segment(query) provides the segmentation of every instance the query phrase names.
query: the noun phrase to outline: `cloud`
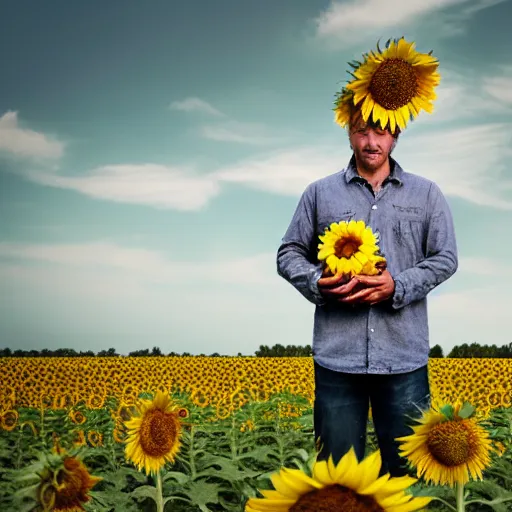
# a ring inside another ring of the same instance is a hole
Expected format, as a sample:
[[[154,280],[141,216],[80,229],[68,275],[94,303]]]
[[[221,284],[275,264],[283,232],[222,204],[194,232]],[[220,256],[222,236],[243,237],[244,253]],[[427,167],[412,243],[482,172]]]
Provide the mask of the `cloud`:
[[[205,138],[216,141],[242,143],[252,145],[269,145],[282,143],[287,140],[287,136],[282,134],[282,132],[276,133],[271,133],[267,127],[261,123],[245,123],[232,120],[215,125],[205,125],[200,128],[200,134]]]
[[[0,297],[1,338],[18,339],[17,348],[89,347],[93,352],[113,346],[121,353],[159,346],[165,354],[171,351],[195,353],[252,354],[262,344],[272,345],[276,343],[303,345],[311,343],[314,307],[283,279],[275,275],[275,254],[264,254],[223,262],[204,262],[200,265],[176,261],[159,252],[101,242],[97,243],[45,245],[0,243],[0,279],[5,298]],[[509,292],[511,284],[510,271],[498,285],[494,282],[456,292],[447,291],[443,283],[429,299],[430,345],[441,344],[446,355],[454,345],[473,342],[501,345],[509,342]],[[465,280],[464,272],[472,272],[474,265],[486,262],[482,259],[461,259],[461,270],[447,283]],[[492,261],[497,267],[506,266],[506,261]]]
[[[403,134],[393,155],[405,169],[431,179],[440,185],[445,194],[461,198],[476,204],[507,210],[512,209],[512,200],[507,194],[512,182],[504,177],[506,163],[511,155],[511,130],[509,124],[484,124],[459,128],[441,128],[423,133],[412,132]],[[213,175],[221,181],[232,182],[273,193],[294,196],[300,195],[310,182],[340,170],[347,164],[351,154],[347,143],[337,146],[331,145],[293,148],[244,160],[232,166],[216,171]]]
[[[180,168],[149,163],[108,165],[97,168],[81,176],[66,176],[33,171],[25,177],[43,185],[73,190],[90,197],[122,203],[145,205],[160,209],[173,209],[183,211],[196,211],[202,209],[221,192],[223,183],[234,183],[254,189],[275,194],[290,196],[299,196],[310,182],[339,171],[347,164],[351,154],[348,141],[337,144],[315,144],[307,146],[290,146],[269,152],[263,152],[222,167],[208,174],[199,174],[192,169]],[[457,128],[438,126],[433,130],[417,132],[413,129],[403,134],[393,155],[406,170],[426,177],[438,183],[446,195],[459,197],[475,204],[505,210],[512,210],[512,201],[509,194],[512,184],[506,173],[506,163],[512,155],[511,127],[506,123],[490,123]]]
[[[439,343],[443,347],[445,354],[456,345],[475,342],[488,345],[495,344],[499,346],[510,343],[510,314],[509,299],[511,282],[510,278],[497,285],[494,281],[491,285],[472,288],[457,292],[439,294],[429,299],[430,334],[431,345]]]
[[[268,286],[276,283],[275,253],[258,254],[247,257],[213,262],[203,261],[199,264],[194,261],[175,261],[156,251],[131,247],[126,247],[111,243],[99,241],[85,244],[42,244],[38,245],[0,242],[0,259],[30,262],[31,261],[77,269],[84,269],[97,272],[97,276],[110,275],[114,272],[129,273],[132,279],[136,279],[146,283],[193,285],[193,282],[205,285],[214,283],[229,284],[239,284],[255,286]]]
[[[484,78],[483,83],[483,88],[487,93],[500,102],[505,105],[512,106],[512,66],[507,66],[502,68],[503,74]]]
[[[0,117],[0,152],[4,152],[12,156],[31,159],[47,159],[54,160],[62,157],[64,150],[64,143],[53,139],[49,136],[36,131],[20,127],[18,120],[18,113],[15,111],[8,111]]]
[[[207,102],[199,98],[195,97],[189,97],[181,101],[175,101],[170,104],[170,109],[188,112],[197,112],[206,113],[215,116],[223,117],[225,115],[220,111]]]
[[[466,121],[470,119],[480,119],[484,116],[491,116],[496,117],[503,114],[503,105],[499,98],[489,97],[486,84],[480,76],[475,76],[471,70],[457,71],[450,69],[440,69],[442,80],[435,90],[437,97],[435,101],[433,115],[422,111],[413,123],[417,126],[437,124],[452,121]]]
[[[70,189],[91,197],[118,202],[132,204],[147,205],[160,209],[174,209],[184,211],[198,210],[204,207],[212,197],[216,196],[220,190],[217,182],[207,176],[198,176],[187,170],[156,164],[149,163],[145,164],[130,164],[108,165],[97,168],[87,173],[83,176],[67,176],[35,172],[26,175],[29,179],[41,184],[58,188]]]
[[[512,278],[512,267],[507,262],[498,260],[496,258],[480,257],[463,257],[465,258],[460,258],[458,271],[466,273],[475,276],[487,277],[490,276],[500,276],[500,279],[505,279]]]
[[[512,201],[507,191],[510,186],[510,178],[505,177],[507,163],[512,155],[511,126],[506,123],[495,123],[469,126],[460,128],[440,129],[422,134],[403,134],[394,154],[404,169],[431,179],[437,183],[446,195],[459,197],[475,204],[505,210],[512,210]]]
[[[350,157],[347,141],[347,149],[339,147],[326,145],[304,146],[293,147],[267,154],[249,158],[227,167],[214,172],[213,176],[220,181],[236,183],[260,190],[283,195],[296,196],[301,194],[306,186],[312,181],[323,177],[339,170],[346,165]]]
[[[366,40],[380,31],[388,31],[400,28],[410,30],[415,23],[421,23],[424,27],[427,22],[432,21],[436,14],[442,13],[452,7],[457,7],[456,13],[448,16],[443,20],[436,19],[437,30],[444,29],[443,34],[461,30],[456,23],[461,20],[465,20],[471,15],[480,10],[497,4],[506,0],[485,0],[473,2],[468,6],[463,5],[471,0],[432,0],[427,2],[423,0],[391,0],[384,2],[377,0],[353,0],[348,2],[332,1],[328,8],[315,19],[317,37],[345,44],[355,44]]]

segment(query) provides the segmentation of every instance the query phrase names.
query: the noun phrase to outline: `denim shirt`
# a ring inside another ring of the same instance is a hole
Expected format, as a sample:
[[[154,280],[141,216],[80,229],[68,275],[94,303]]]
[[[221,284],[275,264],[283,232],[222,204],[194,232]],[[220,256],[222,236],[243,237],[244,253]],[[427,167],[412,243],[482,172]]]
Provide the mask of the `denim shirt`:
[[[411,371],[428,364],[429,336],[427,312],[427,294],[455,273],[458,265],[457,249],[452,216],[447,202],[436,183],[404,171],[394,159],[390,157],[390,172],[378,194],[374,195],[371,186],[357,173],[353,155],[347,167],[308,185],[303,193],[277,253],[277,273],[290,283],[307,299],[315,305],[312,350],[315,361],[328,369],[351,373],[393,374]],[[319,293],[317,282],[321,276],[323,263],[317,259],[319,237],[332,222],[362,220],[379,234],[379,247],[387,261],[387,267],[396,284],[393,297],[377,305],[351,305],[329,301]]]

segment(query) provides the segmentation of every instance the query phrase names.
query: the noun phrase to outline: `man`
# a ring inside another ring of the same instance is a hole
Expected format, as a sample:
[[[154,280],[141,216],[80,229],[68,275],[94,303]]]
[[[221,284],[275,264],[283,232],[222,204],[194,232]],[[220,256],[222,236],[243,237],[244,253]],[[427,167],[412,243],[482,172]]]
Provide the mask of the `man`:
[[[360,461],[365,457],[366,429],[370,404],[382,461],[381,475],[388,472],[394,477],[408,474],[406,461],[400,456],[397,438],[411,433],[410,420],[430,405],[428,370],[429,339],[426,298],[429,292],[447,279],[456,271],[458,263],[453,221],[447,202],[436,183],[404,171],[391,155],[401,131],[389,121],[396,111],[387,111],[382,122],[380,109],[375,116],[362,100],[355,104],[357,98],[345,88],[337,108],[339,124],[348,126],[350,144],[353,154],[346,169],[311,183],[304,191],[277,253],[277,272],[295,287],[303,296],[316,305],[312,343],[315,382],[314,427],[319,461],[332,455],[335,463],[353,446]],[[330,224],[352,220],[361,220],[379,234],[379,247],[386,260],[386,268],[376,275],[352,275],[349,281],[344,274],[328,276],[317,252],[319,237]],[[390,44],[380,60],[393,57],[393,64],[400,55],[412,55],[411,44],[405,52],[404,40]],[[429,69],[434,74],[431,58],[417,53]],[[396,119],[403,129],[406,123],[404,116],[396,114]],[[377,104],[378,91],[373,90],[373,102]],[[356,93],[361,91],[361,85],[354,81]]]

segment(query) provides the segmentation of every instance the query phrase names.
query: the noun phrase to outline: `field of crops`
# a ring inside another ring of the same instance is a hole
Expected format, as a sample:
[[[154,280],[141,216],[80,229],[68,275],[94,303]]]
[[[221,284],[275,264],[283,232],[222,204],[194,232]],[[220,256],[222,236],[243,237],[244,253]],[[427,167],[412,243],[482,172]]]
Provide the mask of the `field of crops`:
[[[88,493],[91,499],[82,505],[84,511],[157,510],[158,491],[166,498],[165,511],[242,511],[247,498],[258,496],[258,490],[273,488],[268,477],[282,467],[307,468],[314,457],[312,409],[314,388],[312,359],[307,358],[207,357],[146,357],[76,358],[0,358],[0,511],[45,510],[40,504],[46,498],[39,496],[40,509],[34,508],[34,502],[24,497],[28,490],[42,492],[37,475],[45,461],[41,457],[57,446],[78,454],[92,476],[101,478]],[[467,484],[467,490],[490,501],[491,505],[468,505],[465,510],[512,510],[512,504],[501,499],[512,494],[512,458],[508,448],[512,440],[512,359],[433,359],[429,362],[432,396],[442,402],[469,401],[484,416],[493,439],[502,449],[487,472],[485,481]],[[137,468],[124,454],[128,432],[127,422],[132,416],[139,398],[150,398],[157,390],[170,392],[181,422],[179,450],[173,463],[167,463],[161,473],[161,482]],[[429,505],[428,510],[449,510],[454,490],[439,487],[436,491],[445,501]],[[368,453],[376,449],[376,443],[370,418]],[[414,489],[418,493],[433,489],[420,481]],[[25,477],[26,487],[19,484],[20,476]]]

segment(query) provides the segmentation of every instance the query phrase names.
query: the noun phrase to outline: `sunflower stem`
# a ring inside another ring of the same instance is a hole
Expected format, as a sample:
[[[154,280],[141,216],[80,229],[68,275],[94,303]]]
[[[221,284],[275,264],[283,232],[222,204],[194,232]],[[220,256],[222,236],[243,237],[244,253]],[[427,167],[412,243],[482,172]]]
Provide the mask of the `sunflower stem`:
[[[156,475],[156,486],[157,490],[156,497],[157,512],[164,512],[163,494],[162,489],[162,482],[161,471],[158,471]]]
[[[464,512],[465,510],[464,493],[464,484],[458,483],[456,485],[456,494],[457,512]]]

